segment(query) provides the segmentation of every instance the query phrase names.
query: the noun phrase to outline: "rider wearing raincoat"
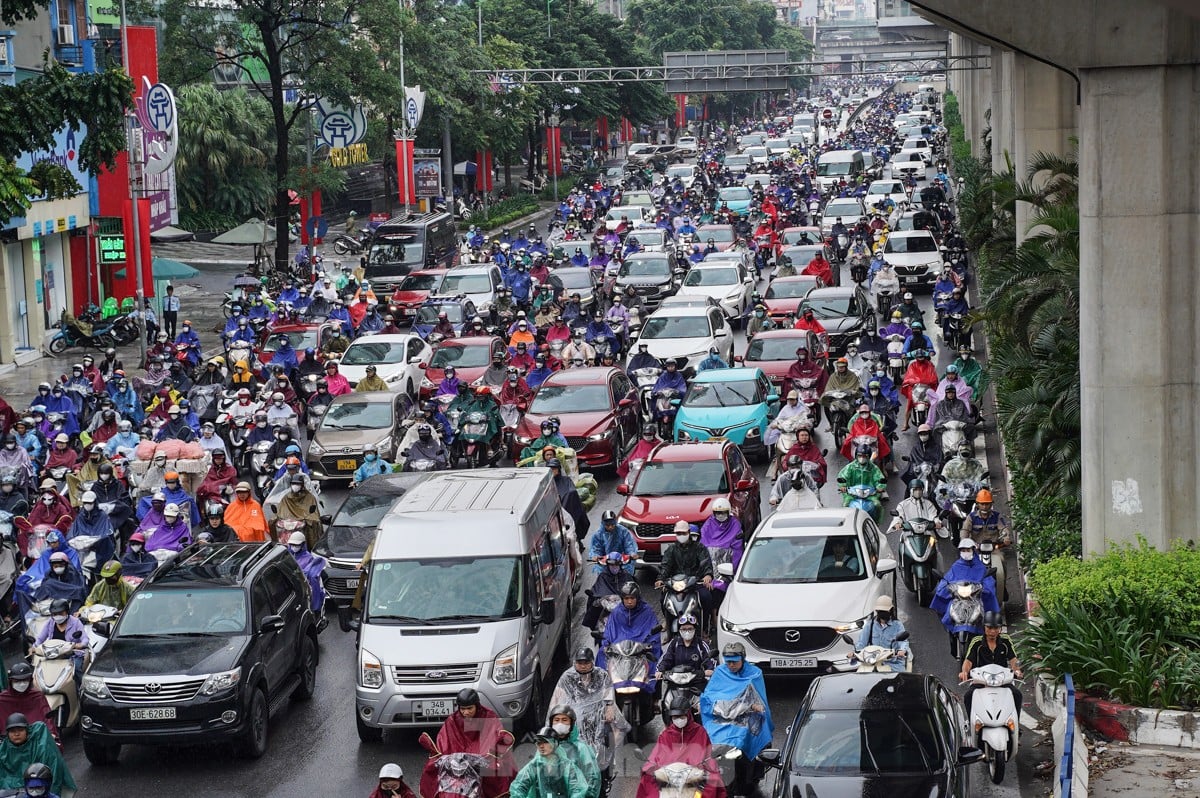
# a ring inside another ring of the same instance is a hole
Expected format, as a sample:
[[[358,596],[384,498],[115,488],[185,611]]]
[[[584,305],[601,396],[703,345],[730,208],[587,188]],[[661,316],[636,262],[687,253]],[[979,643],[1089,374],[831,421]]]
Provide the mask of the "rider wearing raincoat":
[[[758,779],[754,777],[754,758],[771,743],[774,728],[761,669],[745,660],[745,647],[740,643],[726,643],[722,651],[723,663],[715,669],[700,697],[701,720],[714,745],[723,744],[740,750],[743,754],[735,762],[737,788],[734,793],[748,795]]]

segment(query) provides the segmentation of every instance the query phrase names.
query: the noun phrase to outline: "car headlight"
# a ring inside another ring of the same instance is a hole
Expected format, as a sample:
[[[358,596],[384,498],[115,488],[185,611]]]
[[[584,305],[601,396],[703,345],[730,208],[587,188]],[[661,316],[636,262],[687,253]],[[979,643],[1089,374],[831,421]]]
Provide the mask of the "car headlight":
[[[241,667],[232,670],[209,675],[201,688],[200,693],[204,695],[211,695],[228,690],[236,686],[240,679]]]
[[[722,617],[719,617],[719,623],[722,630],[731,633],[741,635],[748,635],[751,630],[747,627],[738,625],[733,623]]]
[[[517,643],[502,651],[495,659],[492,668],[492,681],[497,684],[508,684],[517,680]]]
[[[103,679],[96,676],[84,676],[82,683],[83,690],[86,694],[98,699],[106,699],[110,697],[109,692]]]
[[[527,445],[533,442],[533,438],[520,435],[516,435],[516,441],[521,444]]]
[[[833,626],[834,630],[840,634],[856,630],[863,628],[865,621],[871,616],[866,616],[855,621],[845,623]]]
[[[612,436],[613,431],[611,428],[600,433],[588,436],[587,440],[590,442],[597,442],[605,440]]]
[[[309,456],[318,456],[324,455],[325,451],[315,440],[309,444]]]
[[[422,377],[420,385],[421,389],[432,389],[438,387],[431,380],[426,377]]]
[[[676,433],[679,441],[683,441],[692,440],[692,435],[685,427],[680,426]]]
[[[619,517],[618,522],[621,525],[627,528],[631,534],[635,534],[639,525],[638,522],[623,517]]]
[[[758,438],[760,434],[759,426],[754,426],[747,430],[746,438]]]
[[[385,382],[389,384],[398,382],[404,378],[404,372],[399,372],[395,374],[386,378]]]
[[[384,437],[376,444],[379,450],[382,451],[387,450],[391,448],[393,444],[393,440],[390,435]]]
[[[383,684],[383,672],[381,663],[377,657],[367,650],[363,649],[360,654],[360,685],[367,688],[380,688]]]
[[[484,314],[490,312],[492,306],[492,302],[488,301],[483,301],[476,306],[477,312],[480,314]]]

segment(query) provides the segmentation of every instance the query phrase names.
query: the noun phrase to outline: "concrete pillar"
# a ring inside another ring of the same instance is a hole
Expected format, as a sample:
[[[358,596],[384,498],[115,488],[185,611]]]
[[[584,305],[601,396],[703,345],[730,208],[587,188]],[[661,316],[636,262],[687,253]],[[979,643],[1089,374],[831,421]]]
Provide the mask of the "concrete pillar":
[[[1081,334],[1083,505],[1084,547],[1089,552],[1103,551],[1107,542],[1133,540],[1139,533],[1160,548],[1174,538],[1195,539],[1200,507],[1200,446],[1198,357],[1200,353],[1200,301],[1195,264],[1200,245],[1200,179],[1195,158],[1200,149],[1200,64],[1081,69],[1080,148]]]
[[[1014,54],[1012,64],[1012,111],[1014,122],[1014,144],[1013,159],[1019,179],[1024,179],[1029,160],[1039,152],[1066,155],[1071,149],[1071,137],[1077,134],[1076,84],[1070,77],[1061,71],[1023,55]],[[1018,203],[1016,209],[1017,236],[1018,242],[1026,238],[1030,206],[1026,203]]]
[[[1013,87],[1014,53],[1010,51],[993,50],[991,61],[992,98],[990,123],[992,145],[991,150],[992,172],[1002,172],[1006,170],[1015,148],[1013,101]]]

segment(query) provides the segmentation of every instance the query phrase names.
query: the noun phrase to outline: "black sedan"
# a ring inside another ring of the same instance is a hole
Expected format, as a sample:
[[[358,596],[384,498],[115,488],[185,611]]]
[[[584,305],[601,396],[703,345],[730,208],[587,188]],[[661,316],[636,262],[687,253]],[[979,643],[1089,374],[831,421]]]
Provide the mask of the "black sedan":
[[[874,310],[865,291],[860,287],[852,284],[847,286],[814,289],[808,293],[798,308],[798,314],[811,307],[815,315],[827,332],[831,357],[844,355],[847,344],[857,338],[868,328],[876,325]]]
[[[845,673],[815,678],[791,726],[784,748],[763,750],[759,759],[780,772],[771,797],[816,796],[823,798],[963,798],[971,794],[969,766],[983,759],[982,752],[971,746],[963,704],[937,678],[926,674],[898,673]]]

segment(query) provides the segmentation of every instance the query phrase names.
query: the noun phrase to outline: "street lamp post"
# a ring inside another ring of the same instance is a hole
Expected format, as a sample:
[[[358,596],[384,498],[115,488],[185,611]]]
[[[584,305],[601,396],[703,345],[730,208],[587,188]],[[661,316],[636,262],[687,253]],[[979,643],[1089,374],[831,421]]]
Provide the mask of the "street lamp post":
[[[407,89],[405,81],[405,39],[403,30],[401,30],[399,36],[400,79],[402,91],[401,138],[401,160],[406,161],[399,166],[402,177],[403,214],[406,218],[409,214],[409,201],[411,173],[408,158],[408,146],[407,142],[409,138],[407,102]],[[401,0],[400,7],[403,17],[404,4]]]
[[[550,137],[551,151],[548,165],[552,175],[554,196],[556,205],[559,199],[558,186],[558,174],[557,163],[559,143],[559,131],[560,119],[557,113],[552,113],[548,119],[548,123],[552,132]]]
[[[132,256],[136,285],[135,290],[140,363],[146,366],[146,323],[142,260],[140,256],[140,213],[137,190],[137,166],[133,159],[132,138],[136,131],[135,118],[133,112],[126,112],[126,129],[131,208],[132,229],[128,237],[127,271],[129,267],[128,257]],[[127,74],[131,76],[127,17],[125,0],[120,0],[120,22],[122,41],[122,62]]]

